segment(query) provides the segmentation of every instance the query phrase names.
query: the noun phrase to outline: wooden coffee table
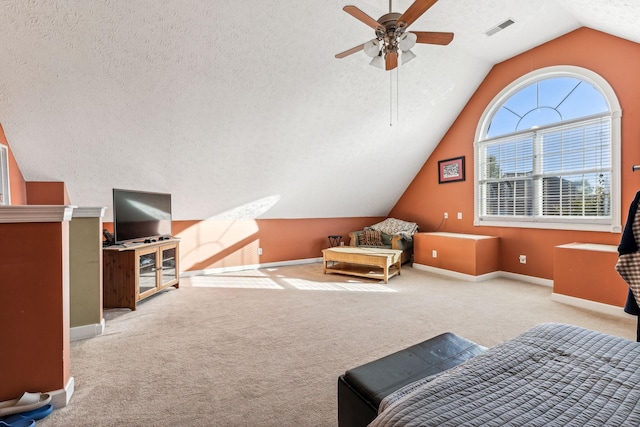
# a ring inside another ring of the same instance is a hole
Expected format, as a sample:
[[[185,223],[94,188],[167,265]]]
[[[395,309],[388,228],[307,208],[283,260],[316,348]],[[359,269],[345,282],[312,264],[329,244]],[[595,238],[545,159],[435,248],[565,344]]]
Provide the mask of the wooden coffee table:
[[[393,249],[364,248],[348,246],[341,246],[325,249],[323,251],[323,273],[336,273],[378,279],[383,279],[386,284],[390,278],[401,273],[401,269],[402,251]],[[335,262],[329,266],[328,262]]]

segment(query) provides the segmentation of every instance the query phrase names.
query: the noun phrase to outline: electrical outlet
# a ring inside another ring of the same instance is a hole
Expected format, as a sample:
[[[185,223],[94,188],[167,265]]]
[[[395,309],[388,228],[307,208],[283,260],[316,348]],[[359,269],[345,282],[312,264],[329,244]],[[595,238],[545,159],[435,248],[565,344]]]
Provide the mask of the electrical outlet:
[[[447,219],[448,217],[448,212],[444,212],[444,219]]]
[[[520,255],[519,258],[520,263],[522,264],[526,264],[526,255]]]
[[[262,255],[263,251],[262,248],[258,248],[257,251],[258,255]]]
[[[432,256],[433,258],[437,258],[437,250],[432,250]]]
[[[462,212],[458,212],[457,215],[457,219],[460,220],[462,219]]]

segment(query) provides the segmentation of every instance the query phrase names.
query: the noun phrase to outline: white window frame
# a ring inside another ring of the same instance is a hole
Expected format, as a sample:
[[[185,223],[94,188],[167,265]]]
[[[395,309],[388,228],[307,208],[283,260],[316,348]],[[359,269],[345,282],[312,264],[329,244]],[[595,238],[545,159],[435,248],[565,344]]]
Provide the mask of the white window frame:
[[[581,67],[571,66],[552,66],[533,71],[519,78],[504,88],[489,104],[483,113],[477,127],[474,142],[474,226],[489,226],[527,228],[554,229],[588,231],[600,231],[618,233],[622,232],[621,219],[621,121],[622,111],[618,100],[613,89],[606,80],[593,71]],[[600,90],[608,104],[611,120],[611,187],[610,191],[611,199],[611,219],[603,224],[601,219],[591,221],[587,218],[579,221],[563,217],[538,219],[507,217],[480,217],[480,193],[479,142],[485,140],[490,125],[494,115],[507,99],[523,88],[538,81],[557,77],[570,77],[584,80]]]
[[[0,205],[10,205],[10,196],[8,156],[8,146],[0,144]]]

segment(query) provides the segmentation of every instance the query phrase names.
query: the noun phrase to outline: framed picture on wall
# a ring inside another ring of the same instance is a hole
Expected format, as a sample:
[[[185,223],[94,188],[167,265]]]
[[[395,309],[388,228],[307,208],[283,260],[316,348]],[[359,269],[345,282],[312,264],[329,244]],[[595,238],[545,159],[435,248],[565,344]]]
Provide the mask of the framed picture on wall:
[[[465,179],[465,156],[460,157],[452,158],[444,160],[438,161],[438,180],[439,184],[444,183],[462,181],[466,180]]]

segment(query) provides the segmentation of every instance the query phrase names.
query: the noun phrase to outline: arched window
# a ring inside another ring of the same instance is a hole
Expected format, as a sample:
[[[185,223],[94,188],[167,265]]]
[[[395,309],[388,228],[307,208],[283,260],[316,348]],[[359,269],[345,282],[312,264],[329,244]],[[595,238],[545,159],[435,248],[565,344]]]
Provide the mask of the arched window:
[[[591,71],[577,67],[550,67],[529,73],[508,86],[489,104],[477,128],[475,146],[475,225],[484,225],[571,229],[620,232],[620,107],[614,92],[606,81]]]

